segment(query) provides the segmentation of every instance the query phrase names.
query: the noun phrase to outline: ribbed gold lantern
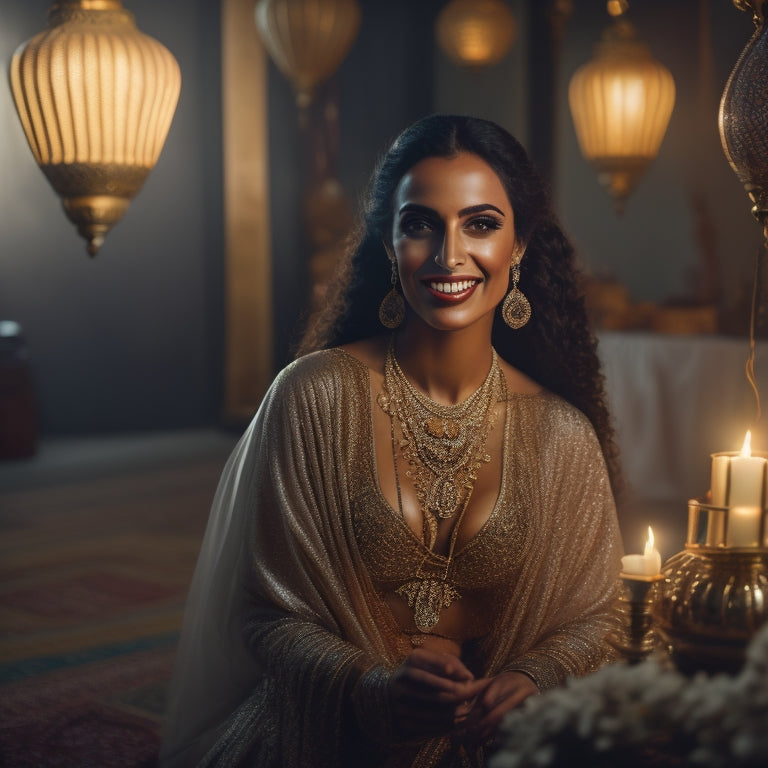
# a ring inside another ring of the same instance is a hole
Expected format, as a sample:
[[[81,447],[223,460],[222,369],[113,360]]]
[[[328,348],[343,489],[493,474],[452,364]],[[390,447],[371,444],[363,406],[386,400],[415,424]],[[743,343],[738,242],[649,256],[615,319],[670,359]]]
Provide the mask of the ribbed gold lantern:
[[[646,45],[637,39],[633,26],[625,19],[615,19],[605,32],[601,41],[596,47],[594,58],[575,72],[569,84],[569,103],[581,152],[597,171],[599,180],[615,200],[618,212],[622,211],[627,198],[650,162],[657,155],[671,116],[675,99],[675,85],[670,71],[654,58]]]
[[[180,72],[176,60],[163,45],[137,30],[133,15],[124,9],[120,0],[58,0],[48,11],[49,28],[18,48],[11,61],[10,80],[16,108],[35,159],[61,199],[66,213],[88,243],[88,254],[95,255],[111,227],[120,220],[160,155],[173,117],[180,90]]]
[[[451,0],[439,13],[436,23],[436,38],[443,51],[454,61],[460,65],[472,68],[479,68],[497,63],[506,55],[515,39],[516,25],[511,9],[501,0]]]
[[[306,107],[311,102],[314,88],[333,74],[346,56],[358,33],[362,15],[357,0],[258,0],[255,9],[256,24],[263,42],[274,62],[292,84],[295,89],[299,106]]]

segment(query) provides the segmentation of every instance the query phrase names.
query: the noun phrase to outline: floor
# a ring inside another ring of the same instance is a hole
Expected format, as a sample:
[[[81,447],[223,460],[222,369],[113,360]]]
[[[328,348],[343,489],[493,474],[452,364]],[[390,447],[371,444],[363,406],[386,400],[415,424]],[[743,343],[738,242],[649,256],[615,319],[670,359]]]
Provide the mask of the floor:
[[[187,590],[220,472],[240,435],[215,429],[179,432],[46,440],[32,460],[0,462],[0,764],[9,768],[79,768],[87,764],[107,768],[149,768],[154,765],[160,738],[165,691],[170,673]],[[626,550],[641,552],[648,525],[653,525],[658,547],[665,559],[681,549],[685,538],[686,500],[651,501],[635,491],[621,505],[619,516]]]
[[[239,435],[213,430],[44,441],[34,459],[0,463],[0,765],[18,768],[95,765],[118,768],[153,766],[159,740],[165,688],[170,672],[186,594],[218,478]]]

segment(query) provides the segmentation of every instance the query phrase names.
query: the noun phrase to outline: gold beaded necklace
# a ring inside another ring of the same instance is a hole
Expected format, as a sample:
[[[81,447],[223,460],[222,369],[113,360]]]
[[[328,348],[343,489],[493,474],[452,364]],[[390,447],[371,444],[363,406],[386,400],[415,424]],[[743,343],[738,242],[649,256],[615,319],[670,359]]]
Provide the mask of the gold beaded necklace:
[[[461,596],[449,580],[449,573],[458,532],[471,496],[480,466],[492,460],[485,450],[488,435],[495,419],[497,402],[506,400],[506,383],[494,349],[490,370],[482,385],[466,401],[453,405],[443,405],[435,402],[415,388],[404,374],[394,355],[394,347],[391,343],[384,362],[384,391],[377,396],[377,403],[390,417],[399,511],[403,514],[399,475],[397,471],[397,445],[408,466],[406,474],[412,481],[422,514],[424,543],[428,550],[414,579],[396,589],[414,610],[415,624],[420,631],[428,632],[438,623],[441,609],[449,606]],[[438,529],[438,519],[452,519],[456,515],[456,521],[451,532],[448,555],[445,559],[434,553]],[[424,573],[423,569],[428,559],[434,563],[436,558],[445,561],[441,572]],[[395,418],[399,425],[402,437],[396,446]]]

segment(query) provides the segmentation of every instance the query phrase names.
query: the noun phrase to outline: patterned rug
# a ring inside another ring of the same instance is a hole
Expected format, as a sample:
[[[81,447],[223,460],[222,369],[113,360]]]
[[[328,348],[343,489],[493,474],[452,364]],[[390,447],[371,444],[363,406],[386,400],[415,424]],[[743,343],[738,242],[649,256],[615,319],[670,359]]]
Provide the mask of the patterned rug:
[[[84,479],[0,492],[0,767],[9,768],[145,768],[156,764],[165,700],[186,594],[215,487],[232,440],[210,455]]]
[[[119,653],[111,658],[75,665],[8,684],[0,690],[0,738],[3,766],[23,768],[85,767],[106,768],[148,767],[155,765],[159,746],[165,690],[170,673],[174,652],[174,643],[165,647],[142,651]]]

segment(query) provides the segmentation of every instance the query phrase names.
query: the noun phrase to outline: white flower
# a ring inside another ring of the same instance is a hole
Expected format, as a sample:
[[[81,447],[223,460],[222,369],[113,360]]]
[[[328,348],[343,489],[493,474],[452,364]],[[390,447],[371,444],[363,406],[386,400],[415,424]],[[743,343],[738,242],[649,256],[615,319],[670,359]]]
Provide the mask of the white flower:
[[[509,714],[502,728],[502,747],[490,762],[490,768],[526,768],[567,763],[567,755],[558,755],[558,745],[580,743],[597,755],[608,755],[614,749],[628,748],[677,736],[690,737],[690,752],[682,756],[688,764],[705,768],[735,768],[768,762],[768,628],[767,624],[757,633],[748,649],[743,670],[736,676],[698,674],[689,679],[653,659],[631,666],[620,663],[607,666],[585,678],[568,680],[562,687],[528,700],[524,707]],[[678,749],[685,743],[677,739]]]

